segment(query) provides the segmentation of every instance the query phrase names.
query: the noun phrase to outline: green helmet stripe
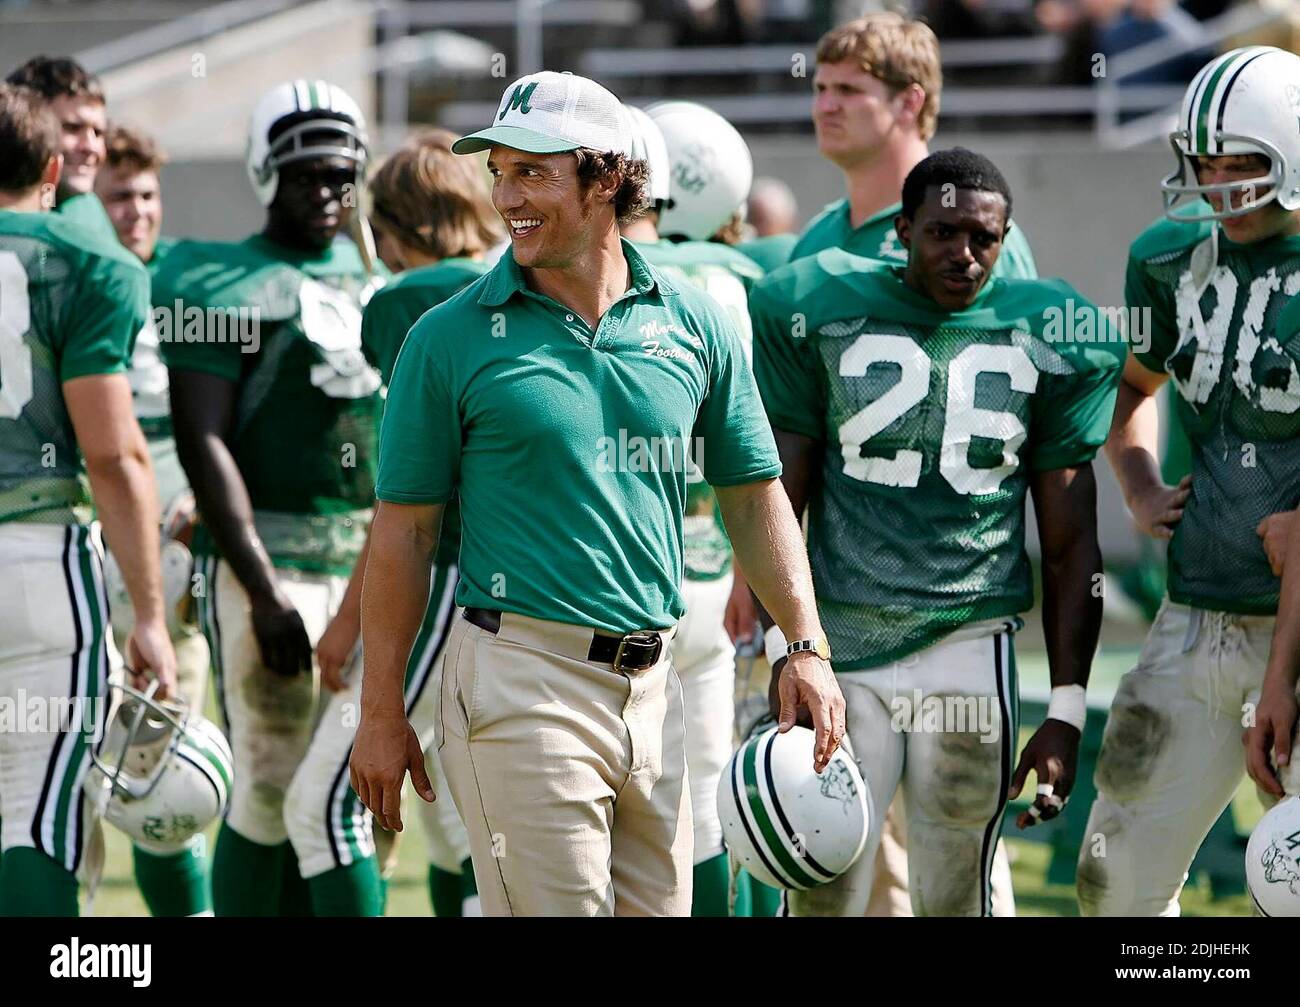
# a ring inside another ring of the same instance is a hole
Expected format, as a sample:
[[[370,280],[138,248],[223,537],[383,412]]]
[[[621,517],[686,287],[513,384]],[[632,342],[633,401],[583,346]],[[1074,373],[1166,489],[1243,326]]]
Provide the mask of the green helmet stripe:
[[[1212,74],[1201,97],[1196,117],[1196,145],[1194,149],[1198,152],[1208,152],[1209,124],[1211,109],[1219,82],[1229,68],[1245,56],[1248,50],[1243,50],[1224,59]]]
[[[770,745],[776,734],[772,732],[750,742],[745,746],[743,760],[743,774],[746,798],[757,825],[770,850],[785,873],[799,885],[805,888],[819,887],[823,882],[807,873],[791,854],[774,825],[768,812],[760,791],[756,769],[756,762],[758,742],[766,739]],[[770,796],[775,805],[777,798],[773,792]]]

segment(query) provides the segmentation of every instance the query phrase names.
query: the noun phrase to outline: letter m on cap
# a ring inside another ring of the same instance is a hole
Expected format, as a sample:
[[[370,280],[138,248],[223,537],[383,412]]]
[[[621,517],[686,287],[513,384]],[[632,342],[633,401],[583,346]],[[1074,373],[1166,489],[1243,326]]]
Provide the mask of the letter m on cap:
[[[523,86],[516,86],[511,96],[507,107],[502,109],[498,117],[498,122],[509,112],[517,109],[522,115],[531,112],[530,98],[539,83],[535,81]]]

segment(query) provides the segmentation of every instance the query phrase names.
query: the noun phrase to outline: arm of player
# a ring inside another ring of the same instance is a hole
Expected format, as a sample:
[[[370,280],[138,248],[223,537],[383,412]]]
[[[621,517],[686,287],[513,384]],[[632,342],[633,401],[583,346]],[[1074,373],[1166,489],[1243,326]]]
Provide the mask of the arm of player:
[[[272,564],[254,526],[253,511],[246,485],[225,439],[232,428],[237,386],[229,380],[203,372],[173,369],[169,371],[173,424],[179,458],[193,490],[202,519],[215,540],[222,555],[249,596],[253,628],[265,667],[287,677],[311,668],[312,647],[300,615],[278,585]]]
[[[428,603],[430,575],[444,508],[442,504],[413,505],[379,501],[372,523],[362,597],[361,628],[363,644],[363,671],[360,720],[349,764],[352,788],[385,828],[401,832],[400,799],[406,771],[410,771],[415,789],[429,803],[436,797],[427,775],[419,739],[406,716],[403,686],[408,659]]]
[[[1279,771],[1290,765],[1297,718],[1297,683],[1300,678],[1300,520],[1290,520],[1279,605],[1269,656],[1254,723],[1244,734],[1247,768],[1253,780],[1265,791],[1279,798],[1285,795],[1279,772],[1274,772],[1269,755],[1274,755]]]
[[[347,683],[344,673],[349,667],[360,637],[362,588],[369,551],[369,531],[366,541],[354,565],[345,593],[335,614],[318,640],[315,650],[318,665],[320,669],[322,686],[332,692],[341,691]]]
[[[1121,486],[1128,507],[1137,525],[1144,533],[1160,539],[1171,539],[1174,527],[1181,519],[1184,505],[1190,493],[1190,476],[1186,477],[1175,487],[1166,486],[1160,474],[1159,418],[1156,394],[1168,379],[1168,375],[1149,370],[1130,352],[1126,360],[1119,388],[1110,433],[1104,449]]]
[[[782,465],[781,483],[789,499],[796,522],[801,523],[817,472],[817,461],[821,456],[822,443],[810,437],[774,428],[773,433]],[[773,717],[779,718],[780,703],[779,682],[786,659],[773,651],[768,654],[771,671],[769,686],[769,704]],[[777,623],[755,595],[757,614],[765,634],[772,636],[769,632]],[[796,712],[797,722],[805,726],[812,726],[807,709],[800,707]],[[784,634],[778,629],[774,638],[777,651],[784,651]]]
[[[777,478],[732,487],[714,487],[738,562],[747,573],[752,590],[790,640],[823,637],[802,534],[785,491]],[[795,725],[797,706],[806,705],[811,715],[815,732],[814,769],[820,773],[838,747],[845,728],[845,703],[828,662],[807,651],[787,660],[779,681],[780,709],[779,728],[783,733]]]
[[[62,383],[63,393],[92,488],[99,518],[122,574],[134,608],[135,624],[126,645],[126,657],[138,689],[146,685],[142,677],[147,671],[159,681],[158,695],[165,697],[175,692],[175,657],[166,626],[160,568],[159,515],[154,474],[145,439],[134,416],[129,382],[123,373],[81,376]]]
[[[1035,472],[1031,486],[1041,545],[1043,590],[1042,619],[1054,699],[1073,699],[1072,724],[1050,714],[1024,748],[1013,778],[1010,798],[1018,796],[1032,768],[1040,787],[1031,811],[1022,813],[1017,822],[1020,829],[1058,815],[1074,784],[1084,708],[1079,710],[1099,636],[1102,616],[1102,558],[1098,542],[1095,477],[1090,463],[1078,467]]]

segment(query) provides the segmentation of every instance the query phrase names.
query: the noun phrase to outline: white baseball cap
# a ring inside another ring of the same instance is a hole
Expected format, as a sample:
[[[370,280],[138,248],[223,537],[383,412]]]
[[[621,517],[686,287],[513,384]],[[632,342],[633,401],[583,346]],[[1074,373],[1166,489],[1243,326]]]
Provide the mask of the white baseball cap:
[[[470,154],[500,145],[532,153],[558,153],[584,148],[630,155],[632,144],[630,125],[621,103],[610,91],[590,79],[568,73],[543,71],[520,78],[505,90],[493,125],[458,139],[452,146],[453,153]]]

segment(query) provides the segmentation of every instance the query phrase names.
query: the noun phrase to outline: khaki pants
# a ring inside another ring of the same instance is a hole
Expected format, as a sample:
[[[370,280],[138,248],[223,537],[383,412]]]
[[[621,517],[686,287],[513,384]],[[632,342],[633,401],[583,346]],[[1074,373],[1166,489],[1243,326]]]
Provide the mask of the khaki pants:
[[[682,691],[667,652],[672,633],[665,632],[664,656],[656,666],[641,672],[617,672],[609,665],[586,661],[593,631],[505,613],[497,635],[459,619],[447,645],[440,701],[438,755],[468,834],[484,915],[538,916],[688,915],[691,903],[692,823],[685,759]]]

